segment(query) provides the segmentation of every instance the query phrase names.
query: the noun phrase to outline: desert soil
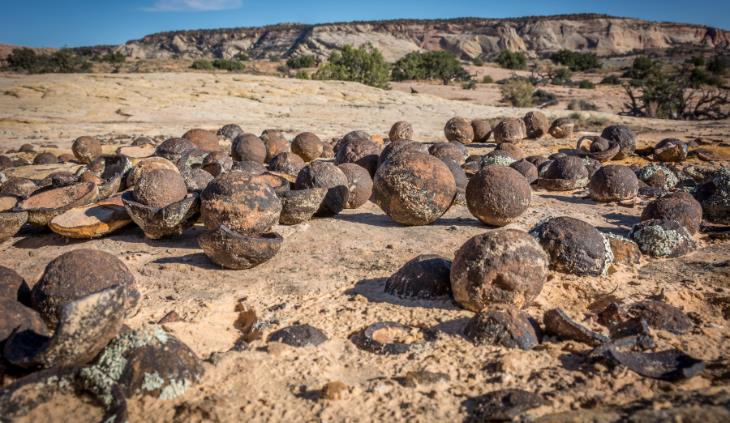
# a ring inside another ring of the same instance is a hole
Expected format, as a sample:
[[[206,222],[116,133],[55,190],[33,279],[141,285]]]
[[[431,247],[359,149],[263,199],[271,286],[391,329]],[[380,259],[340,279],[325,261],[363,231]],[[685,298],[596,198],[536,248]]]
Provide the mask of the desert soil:
[[[146,239],[139,228],[131,226],[101,240],[71,241],[44,230],[28,229],[0,245],[0,264],[15,269],[32,284],[38,280],[46,264],[61,253],[80,248],[103,249],[121,258],[135,275],[143,295],[141,311],[126,323],[133,328],[155,322],[173,310],[182,318],[163,327],[188,344],[205,363],[204,379],[175,400],[131,399],[130,421],[458,421],[467,415],[466,399],[502,388],[521,388],[543,395],[549,404],[529,411],[531,416],[647,400],[652,408],[672,407],[665,395],[717,395],[730,393],[728,382],[730,278],[730,243],[697,235],[698,250],[679,259],[642,259],[640,266],[615,266],[606,277],[580,277],[552,272],[540,296],[525,310],[539,321],[544,311],[559,306],[576,320],[600,331],[587,306],[609,293],[627,302],[658,296],[688,313],[697,325],[689,335],[655,332],[659,351],[673,346],[706,361],[714,370],[680,383],[661,382],[640,376],[622,367],[580,366],[588,345],[550,340],[530,351],[471,345],[459,332],[471,314],[448,301],[406,301],[383,293],[384,280],[415,255],[433,253],[450,258],[469,237],[491,230],[473,218],[465,206],[456,205],[431,226],[406,227],[393,223],[373,202],[358,209],[303,224],[273,228],[286,239],[279,254],[259,267],[243,271],[223,270],[212,264],[197,246],[196,237],[203,229],[199,224],[180,237],[156,241]],[[178,136],[193,126],[212,129],[234,122],[257,134],[266,128],[280,128],[291,136],[306,129],[332,139],[357,128],[385,136],[392,122],[405,119],[413,123],[418,141],[443,140],[443,123],[454,115],[490,118],[525,115],[526,109],[497,107],[486,102],[459,101],[424,93],[379,90],[352,83],[303,81],[260,76],[192,73],[0,76],[0,150],[12,149],[28,142],[52,151],[68,150],[74,137],[93,134],[107,141],[107,152],[137,136]],[[581,192],[556,193],[534,191],[530,209],[509,227],[527,230],[544,217],[566,215],[584,219],[603,231],[626,235],[644,206],[596,205]],[[437,329],[437,339],[404,355],[382,356],[360,350],[348,339],[352,333],[378,321],[391,321]],[[730,122],[691,123],[623,118],[610,113],[592,113],[588,118],[629,124],[638,131],[640,148],[670,135],[687,141],[700,137],[713,144],[727,139]],[[62,414],[67,421],[100,421],[103,412],[88,397],[59,395],[27,417],[27,421],[55,421]],[[296,323],[307,323],[322,329],[330,338],[322,346],[299,349],[265,341],[271,331]],[[230,351],[239,335],[234,325],[237,304],[255,310],[265,329],[263,339],[251,343],[245,351]],[[519,144],[529,154],[547,154],[575,146],[575,141],[547,138]],[[320,400],[317,391],[334,380],[349,387],[340,400]],[[407,374],[424,370],[444,374],[434,382],[404,383]],[[470,147],[472,154],[486,154],[493,145]],[[551,118],[570,114],[563,110],[546,110]],[[729,147],[715,146],[716,151],[730,157]]]

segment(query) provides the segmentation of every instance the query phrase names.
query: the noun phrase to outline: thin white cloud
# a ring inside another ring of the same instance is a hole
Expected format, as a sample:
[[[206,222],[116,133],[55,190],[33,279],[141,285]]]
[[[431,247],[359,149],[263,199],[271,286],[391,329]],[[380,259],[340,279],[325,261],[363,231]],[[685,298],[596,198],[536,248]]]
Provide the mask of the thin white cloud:
[[[236,9],[240,8],[242,5],[242,0],[156,0],[151,6],[143,9],[144,11],[159,12],[192,11],[216,11]]]

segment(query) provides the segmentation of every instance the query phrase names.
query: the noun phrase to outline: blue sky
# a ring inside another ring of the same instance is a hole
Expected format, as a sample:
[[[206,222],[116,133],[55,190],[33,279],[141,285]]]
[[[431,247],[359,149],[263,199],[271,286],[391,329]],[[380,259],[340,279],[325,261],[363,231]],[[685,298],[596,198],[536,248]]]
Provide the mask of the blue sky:
[[[322,0],[76,0],[4,0],[0,20],[0,43],[34,46],[63,47],[102,44],[119,44],[151,33],[171,30],[265,25],[283,22],[317,23],[339,21],[405,18],[442,18],[472,16],[500,18],[520,16],[591,12],[656,20],[694,23],[730,29],[730,0],[661,1],[649,0],[582,1],[576,0],[512,1],[472,0]]]

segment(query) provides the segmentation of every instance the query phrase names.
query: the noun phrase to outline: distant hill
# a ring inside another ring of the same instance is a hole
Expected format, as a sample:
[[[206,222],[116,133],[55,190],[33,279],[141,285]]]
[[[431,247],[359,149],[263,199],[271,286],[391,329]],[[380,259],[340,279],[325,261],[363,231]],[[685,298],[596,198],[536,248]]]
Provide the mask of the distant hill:
[[[660,22],[593,14],[545,16],[503,19],[465,18],[438,20],[397,20],[320,24],[315,25],[283,24],[262,27],[179,31],[152,34],[120,46],[116,49],[133,58],[231,58],[243,53],[252,58],[285,57],[302,54],[313,54],[319,57],[328,57],[331,51],[347,44],[358,45],[369,43],[381,50],[388,61],[393,61],[412,51],[448,50],[464,59],[492,55],[504,49],[525,51],[533,57],[562,49],[594,52],[601,56],[619,55],[639,50],[664,49],[683,47],[727,50],[730,46],[730,33],[725,30],[698,25]]]
[[[14,49],[21,48],[27,48],[27,47],[15,45],[0,44],[0,60],[4,60]],[[49,48],[31,48],[38,53],[42,52],[46,52],[46,53],[55,51],[57,49]]]

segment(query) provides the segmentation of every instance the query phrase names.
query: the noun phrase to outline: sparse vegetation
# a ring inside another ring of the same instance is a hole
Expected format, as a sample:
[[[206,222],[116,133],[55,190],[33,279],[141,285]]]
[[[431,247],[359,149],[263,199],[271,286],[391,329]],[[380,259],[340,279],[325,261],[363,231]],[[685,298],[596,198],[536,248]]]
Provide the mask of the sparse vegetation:
[[[509,50],[502,50],[494,61],[504,68],[518,70],[527,68],[527,58],[523,52],[513,52]]]
[[[484,65],[484,60],[480,57],[476,57],[478,58],[473,59],[472,63],[476,66],[478,66],[480,67]]]
[[[598,111],[598,106],[590,101],[573,99],[575,100],[571,100],[567,107],[567,110],[576,111]]]
[[[620,78],[618,76],[614,75],[609,75],[605,77],[600,81],[600,84],[609,85],[620,85],[622,82]]]
[[[452,81],[467,81],[471,78],[468,73],[454,55],[445,51],[436,51],[432,52],[413,52],[408,54],[394,63],[392,69],[392,77],[394,81],[413,80],[441,80],[445,85]]]
[[[595,88],[595,84],[592,82],[588,80],[582,80],[578,83],[578,87],[581,89],[593,89]]]
[[[311,79],[309,74],[307,71],[303,70],[300,70],[296,72],[294,76],[296,79],[300,79],[307,80]]]
[[[572,71],[576,72],[581,71],[587,71],[597,69],[602,66],[595,53],[583,53],[564,49],[552,54],[550,58],[554,63],[566,66]]]
[[[286,65],[291,69],[298,69],[315,67],[317,64],[316,56],[312,55],[301,55],[303,56],[292,57],[287,60]]]
[[[109,52],[101,57],[99,61],[115,64],[120,64],[125,62],[126,61],[126,57],[123,53],[119,52]]]
[[[730,73],[730,55],[718,54],[708,61],[706,66],[707,70],[711,72],[716,75],[726,75]]]
[[[503,101],[515,107],[529,107],[533,105],[533,97],[534,87],[529,81],[513,79],[503,84],[500,88],[502,96],[502,101]]]
[[[356,48],[350,45],[346,45],[340,52],[335,52],[330,56],[329,61],[318,69],[312,76],[313,79],[324,80],[336,80],[353,81],[380,88],[388,88],[389,76],[389,66],[385,61],[380,51],[369,45]]]
[[[7,64],[7,69],[16,72],[39,73],[75,73],[90,72],[92,63],[67,49],[62,49],[49,54],[47,53],[37,53],[33,50],[28,48],[19,48],[12,51],[6,60]]]
[[[208,60],[202,59],[198,59],[200,60],[196,60],[192,63],[191,68],[197,70],[213,70],[214,68],[212,63]]]
[[[245,65],[241,61],[233,59],[216,59],[212,61],[212,66],[217,69],[231,71],[241,71],[245,69]]]
[[[472,90],[476,89],[476,81],[471,79],[462,83],[462,88],[466,90]]]
[[[495,82],[494,81],[493,78],[489,75],[485,75],[482,79],[482,83],[486,84],[490,84]]]
[[[534,105],[543,106],[549,105],[557,103],[557,98],[555,94],[542,89],[536,89],[532,95],[532,101]]]

